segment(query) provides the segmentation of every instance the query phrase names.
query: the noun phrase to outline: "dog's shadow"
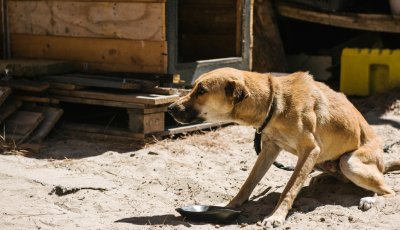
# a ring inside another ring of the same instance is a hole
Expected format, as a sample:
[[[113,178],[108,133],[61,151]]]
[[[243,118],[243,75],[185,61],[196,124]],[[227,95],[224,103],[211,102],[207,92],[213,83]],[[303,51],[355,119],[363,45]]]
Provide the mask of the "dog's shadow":
[[[288,216],[292,215],[296,212],[301,212],[305,213],[310,212],[323,205],[339,205],[343,207],[347,207],[358,206],[360,199],[364,197],[373,196],[373,192],[364,189],[357,186],[352,183],[344,183],[331,176],[324,174],[315,177],[313,181],[308,186],[304,186],[298,195],[294,202],[292,209],[289,211]],[[236,220],[225,224],[230,225],[236,225],[242,223],[254,223],[261,220],[273,211],[280,197],[281,193],[275,192],[269,192],[272,187],[268,187],[267,189],[251,197],[250,200],[241,206],[244,211]],[[203,225],[207,223],[184,220],[181,216],[165,215],[155,216],[135,217],[127,218],[116,221],[119,222],[129,223],[139,225],[170,225],[174,226],[181,225],[188,227],[192,225]]]

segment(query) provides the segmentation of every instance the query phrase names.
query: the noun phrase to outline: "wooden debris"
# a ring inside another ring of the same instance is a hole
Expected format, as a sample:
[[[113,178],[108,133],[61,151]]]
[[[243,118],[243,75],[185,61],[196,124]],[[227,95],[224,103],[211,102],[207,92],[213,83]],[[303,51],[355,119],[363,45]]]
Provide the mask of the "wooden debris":
[[[44,139],[44,137],[48,134],[55,124],[59,119],[63,113],[62,109],[50,107],[39,106],[32,110],[32,112],[40,113],[44,115],[44,119],[43,120],[37,127],[33,132],[33,136],[32,140],[36,141],[40,141]]]
[[[12,76],[23,77],[33,77],[47,75],[64,74],[73,72],[73,67],[71,62],[66,61],[44,60],[22,59],[12,59],[10,60],[0,60],[0,72],[3,73],[5,69],[12,69]]]
[[[7,99],[0,107],[0,122],[7,118],[10,115],[16,111],[22,104],[22,102],[18,100]]]
[[[82,98],[100,99],[102,100],[113,101],[124,102],[139,103],[152,105],[156,105],[170,103],[175,101],[179,99],[179,96],[175,95],[159,95],[155,94],[137,93],[134,94],[130,93],[124,94],[108,93],[103,90],[86,90],[78,91],[56,90],[48,90],[49,94],[54,95],[70,96]],[[59,97],[54,98],[60,98],[60,100],[64,100]],[[119,106],[114,106],[117,107]],[[125,107],[128,108],[130,107]]]
[[[49,88],[49,84],[45,82],[27,81],[11,79],[7,80],[4,80],[4,78],[0,80],[0,85],[3,86],[7,86],[13,89],[18,89],[23,90],[36,92],[40,92],[48,88]]]
[[[44,103],[59,104],[59,100],[54,98],[37,97],[27,96],[14,95],[9,97],[12,99],[16,99],[17,100],[33,102]]]
[[[5,131],[10,134],[25,136],[29,135],[39,124],[43,119],[44,117],[45,116],[41,113],[29,112],[23,111],[16,111],[15,113],[11,114],[8,118],[4,120],[5,126]]]
[[[9,95],[11,92],[12,91],[11,88],[7,87],[0,87],[0,105],[2,104]]]

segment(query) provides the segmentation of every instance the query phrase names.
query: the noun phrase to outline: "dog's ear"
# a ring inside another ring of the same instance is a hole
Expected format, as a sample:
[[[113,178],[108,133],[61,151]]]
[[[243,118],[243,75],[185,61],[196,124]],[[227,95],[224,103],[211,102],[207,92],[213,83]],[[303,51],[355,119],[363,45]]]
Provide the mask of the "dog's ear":
[[[233,97],[232,104],[234,105],[249,97],[250,94],[246,86],[242,82],[238,81],[231,80],[230,82],[229,80],[225,88],[225,92],[228,98],[229,97]]]

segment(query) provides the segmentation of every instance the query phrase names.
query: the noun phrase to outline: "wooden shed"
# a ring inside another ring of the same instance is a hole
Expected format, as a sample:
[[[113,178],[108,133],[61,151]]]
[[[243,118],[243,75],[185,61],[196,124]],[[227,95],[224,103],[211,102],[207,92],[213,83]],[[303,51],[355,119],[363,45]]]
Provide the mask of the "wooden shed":
[[[6,0],[6,14],[9,26],[5,32],[9,38],[8,47],[11,58],[24,58],[66,60],[72,61],[76,70],[91,70],[146,73],[178,74],[187,84],[191,84],[203,73],[222,67],[233,67],[238,69],[251,70],[252,18],[252,0],[107,0],[50,0],[46,1],[38,0]]]

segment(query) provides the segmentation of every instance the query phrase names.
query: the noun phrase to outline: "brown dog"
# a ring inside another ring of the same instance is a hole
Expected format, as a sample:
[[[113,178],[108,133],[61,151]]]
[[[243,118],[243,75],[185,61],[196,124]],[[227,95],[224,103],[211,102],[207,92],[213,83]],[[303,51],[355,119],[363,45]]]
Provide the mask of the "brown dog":
[[[314,81],[312,76],[303,72],[298,72],[285,77],[274,77],[268,74],[261,74],[228,68],[222,68],[203,75],[196,81],[193,90],[186,96],[169,106],[168,110],[179,123],[206,122],[218,122],[229,121],[260,128],[270,113],[270,121],[262,131],[262,150],[248,178],[238,193],[226,207],[240,206],[248,199],[253,190],[271,166],[281,150],[287,151],[299,157],[294,172],[281,195],[280,200],[271,215],[263,219],[263,225],[276,227],[283,224],[289,209],[307,177],[313,168],[330,174],[344,181],[351,181],[357,185],[366,189],[371,190],[384,197],[393,197],[396,193],[385,185],[383,172],[390,170],[399,169],[400,161],[391,162],[385,166],[383,156],[382,141],[367,123],[363,117],[342,93],[335,92],[324,84]],[[361,199],[359,207],[367,211],[375,203],[375,198],[367,197]]]

